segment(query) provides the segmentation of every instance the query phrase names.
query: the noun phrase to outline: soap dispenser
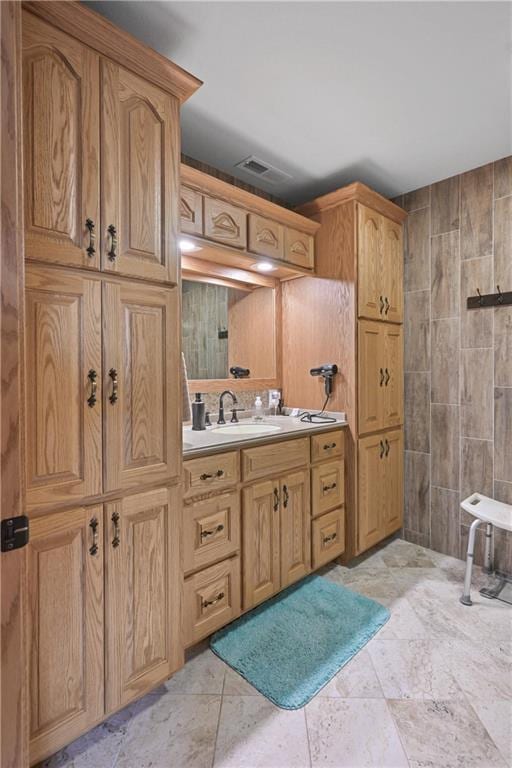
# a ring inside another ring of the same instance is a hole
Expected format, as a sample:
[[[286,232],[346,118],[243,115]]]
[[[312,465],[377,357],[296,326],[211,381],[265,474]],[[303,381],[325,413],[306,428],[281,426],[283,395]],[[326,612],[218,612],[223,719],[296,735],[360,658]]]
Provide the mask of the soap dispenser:
[[[254,403],[253,410],[253,421],[262,421],[264,416],[263,404],[260,396],[257,396]]]
[[[205,404],[202,398],[201,393],[196,393],[195,400],[192,404],[192,430],[201,431],[206,429],[206,423]]]

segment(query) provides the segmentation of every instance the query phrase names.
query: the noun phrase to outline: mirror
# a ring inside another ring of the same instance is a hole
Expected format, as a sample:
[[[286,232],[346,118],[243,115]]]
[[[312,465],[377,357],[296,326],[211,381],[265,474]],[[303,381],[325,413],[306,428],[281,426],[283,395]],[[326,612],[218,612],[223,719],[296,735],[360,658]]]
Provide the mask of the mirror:
[[[276,379],[276,290],[270,287],[243,285],[232,286],[226,281],[208,278],[182,280],[182,345],[189,381],[229,379],[230,385],[237,381],[272,380]],[[238,380],[229,371],[235,366],[250,370],[249,376]]]

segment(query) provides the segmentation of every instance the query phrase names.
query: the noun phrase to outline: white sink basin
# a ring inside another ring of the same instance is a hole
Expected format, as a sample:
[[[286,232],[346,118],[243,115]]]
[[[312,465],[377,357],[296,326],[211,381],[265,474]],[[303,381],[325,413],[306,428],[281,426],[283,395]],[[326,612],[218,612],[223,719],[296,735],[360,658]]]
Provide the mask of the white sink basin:
[[[267,424],[256,424],[252,423],[250,424],[240,424],[228,425],[217,427],[212,430],[219,434],[223,434],[237,436],[260,435],[274,433],[281,431],[282,428],[278,426]]]

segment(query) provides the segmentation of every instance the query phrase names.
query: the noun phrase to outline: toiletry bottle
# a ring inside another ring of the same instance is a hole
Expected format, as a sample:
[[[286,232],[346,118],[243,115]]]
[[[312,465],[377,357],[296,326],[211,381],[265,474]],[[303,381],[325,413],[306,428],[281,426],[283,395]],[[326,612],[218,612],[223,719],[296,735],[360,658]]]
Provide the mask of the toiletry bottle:
[[[262,401],[260,396],[257,396],[254,403],[253,412],[253,421],[262,421],[264,416],[263,406]]]
[[[196,393],[195,400],[192,404],[192,430],[198,431],[199,430],[206,430],[205,408],[205,404],[201,397],[201,393]]]

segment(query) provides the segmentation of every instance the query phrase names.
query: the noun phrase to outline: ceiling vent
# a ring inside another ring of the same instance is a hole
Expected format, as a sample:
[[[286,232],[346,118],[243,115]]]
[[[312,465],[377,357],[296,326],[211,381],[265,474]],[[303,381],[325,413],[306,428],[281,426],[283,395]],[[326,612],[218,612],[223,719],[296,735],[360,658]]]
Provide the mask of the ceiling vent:
[[[235,167],[270,184],[277,184],[285,182],[293,177],[291,175],[278,169],[267,162],[253,156],[249,156],[235,165]]]

